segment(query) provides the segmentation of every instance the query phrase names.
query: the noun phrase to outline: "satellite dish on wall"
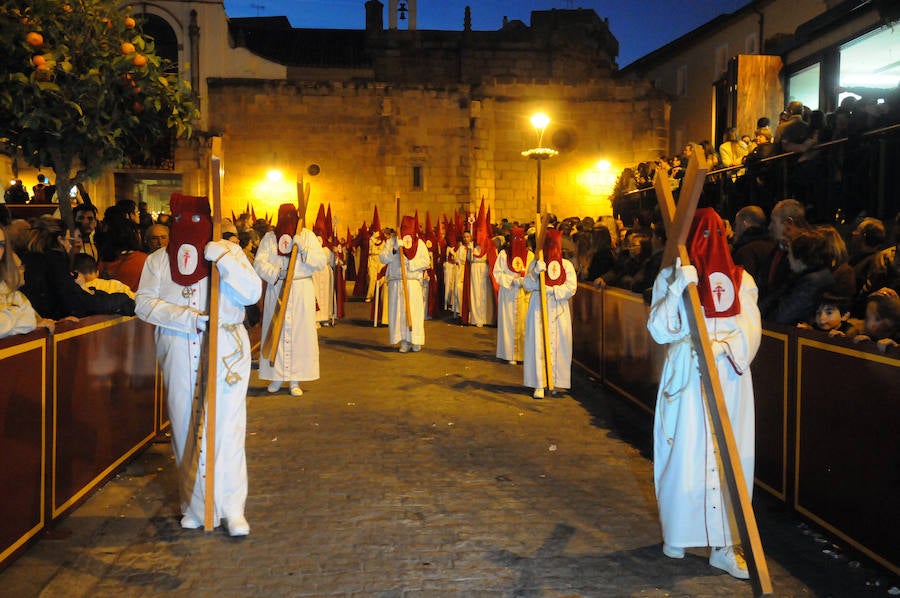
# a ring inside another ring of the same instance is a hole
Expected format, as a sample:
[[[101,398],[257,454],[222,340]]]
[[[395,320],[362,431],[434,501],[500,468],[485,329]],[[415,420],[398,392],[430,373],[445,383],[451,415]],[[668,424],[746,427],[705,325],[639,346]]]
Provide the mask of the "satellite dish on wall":
[[[320,172],[320,168],[318,164],[312,164],[308,166],[307,171],[309,175],[314,176],[318,175]]]

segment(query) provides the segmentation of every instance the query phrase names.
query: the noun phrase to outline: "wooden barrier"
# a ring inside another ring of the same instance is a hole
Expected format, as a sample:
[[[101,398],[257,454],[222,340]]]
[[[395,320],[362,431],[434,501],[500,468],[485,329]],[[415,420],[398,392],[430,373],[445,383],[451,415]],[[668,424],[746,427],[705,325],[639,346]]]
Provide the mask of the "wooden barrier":
[[[156,365],[153,327],[133,317],[92,316],[76,323],[59,322],[52,336],[44,329],[0,341],[0,378],[6,382],[0,388],[0,485],[7,490],[0,504],[0,569],[56,519],[62,517],[116,472],[122,464],[150,442],[166,425]]]
[[[0,566],[44,529],[47,523],[46,492],[47,472],[48,380],[46,373],[48,358],[48,335],[46,329],[40,329],[32,333],[0,340],[0,377],[4,382],[0,387],[0,485],[4,490],[4,497],[0,504]]]
[[[760,348],[752,365],[756,416],[756,485],[893,572],[900,573],[900,514],[894,505],[900,492],[900,436],[895,433],[897,415],[900,411],[900,351],[895,349],[882,356],[871,344],[855,345],[847,339],[831,339],[820,333],[765,323]],[[653,411],[665,349],[652,342],[646,327],[649,309],[637,294],[613,288],[601,290],[582,283],[572,301],[575,363],[648,413]]]

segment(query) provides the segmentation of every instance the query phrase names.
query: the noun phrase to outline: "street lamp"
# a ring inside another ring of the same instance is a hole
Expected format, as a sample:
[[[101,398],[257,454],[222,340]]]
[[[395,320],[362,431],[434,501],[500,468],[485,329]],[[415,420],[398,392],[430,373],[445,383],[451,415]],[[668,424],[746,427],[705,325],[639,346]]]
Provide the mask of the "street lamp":
[[[541,112],[531,116],[531,122],[538,133],[538,147],[521,152],[523,156],[536,161],[537,169],[537,182],[535,232],[535,250],[538,262],[542,262],[544,258],[543,253],[544,221],[541,209],[541,176],[542,162],[559,153],[555,150],[542,147],[543,133],[550,121],[549,117]],[[549,326],[549,319],[546,292],[545,271],[539,271],[539,292],[541,311],[541,327],[543,342],[543,353],[545,384],[552,392],[554,388],[553,377],[552,354],[550,345]],[[543,398],[543,387],[535,392],[535,398]]]
[[[535,160],[537,165],[537,182],[536,205],[536,212],[539,219],[541,216],[541,187],[542,161],[557,155],[557,151],[552,149],[543,147],[542,141],[544,132],[547,126],[550,122],[550,118],[545,113],[537,113],[530,118],[531,122],[538,134],[538,147],[521,152],[523,156]]]

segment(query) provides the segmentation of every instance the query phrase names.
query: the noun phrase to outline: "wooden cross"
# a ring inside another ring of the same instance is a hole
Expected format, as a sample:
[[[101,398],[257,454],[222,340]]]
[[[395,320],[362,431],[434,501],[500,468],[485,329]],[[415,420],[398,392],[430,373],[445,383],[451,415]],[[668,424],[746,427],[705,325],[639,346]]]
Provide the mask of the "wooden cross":
[[[214,530],[215,508],[215,477],[216,403],[218,364],[219,285],[221,280],[218,269],[214,263],[210,269],[209,286],[209,302],[207,330],[207,353],[205,397],[206,413],[206,431],[204,438],[206,453],[206,462],[204,500],[204,531]],[[221,239],[221,159],[214,155],[211,160],[212,212],[213,229],[212,240],[217,241]],[[221,138],[217,138],[218,144],[214,145],[214,150],[220,150]]]
[[[772,596],[772,588],[758,530],[735,441],[733,431],[726,407],[697,286],[690,283],[685,290],[683,297],[691,331],[692,346],[698,356],[703,394],[722,462],[722,467],[730,497],[755,596]],[[697,204],[704,185],[708,167],[704,151],[699,145],[693,145],[693,151],[682,184],[678,203],[676,208],[666,171],[656,170],[654,185],[667,235],[667,241],[661,264],[662,268],[673,265],[677,256],[684,267],[690,263],[686,245]]]

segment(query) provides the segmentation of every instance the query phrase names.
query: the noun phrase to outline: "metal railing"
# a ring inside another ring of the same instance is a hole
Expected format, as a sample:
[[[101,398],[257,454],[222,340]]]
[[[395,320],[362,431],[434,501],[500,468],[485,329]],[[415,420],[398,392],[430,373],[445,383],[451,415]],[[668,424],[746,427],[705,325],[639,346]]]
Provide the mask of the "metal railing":
[[[852,136],[831,140],[815,145],[803,154],[795,152],[783,152],[708,172],[705,193],[718,193],[716,198],[705,198],[705,203],[716,206],[723,217],[732,219],[737,210],[746,205],[760,205],[767,211],[779,200],[791,197],[799,200],[811,210],[810,221],[840,223],[842,219],[851,218],[862,212],[883,220],[891,218],[900,211],[900,183],[890,174],[900,170],[900,122]],[[653,186],[626,192],[622,197],[635,200],[639,209],[653,209],[657,205]],[[816,153],[814,157],[800,163],[800,157]]]

